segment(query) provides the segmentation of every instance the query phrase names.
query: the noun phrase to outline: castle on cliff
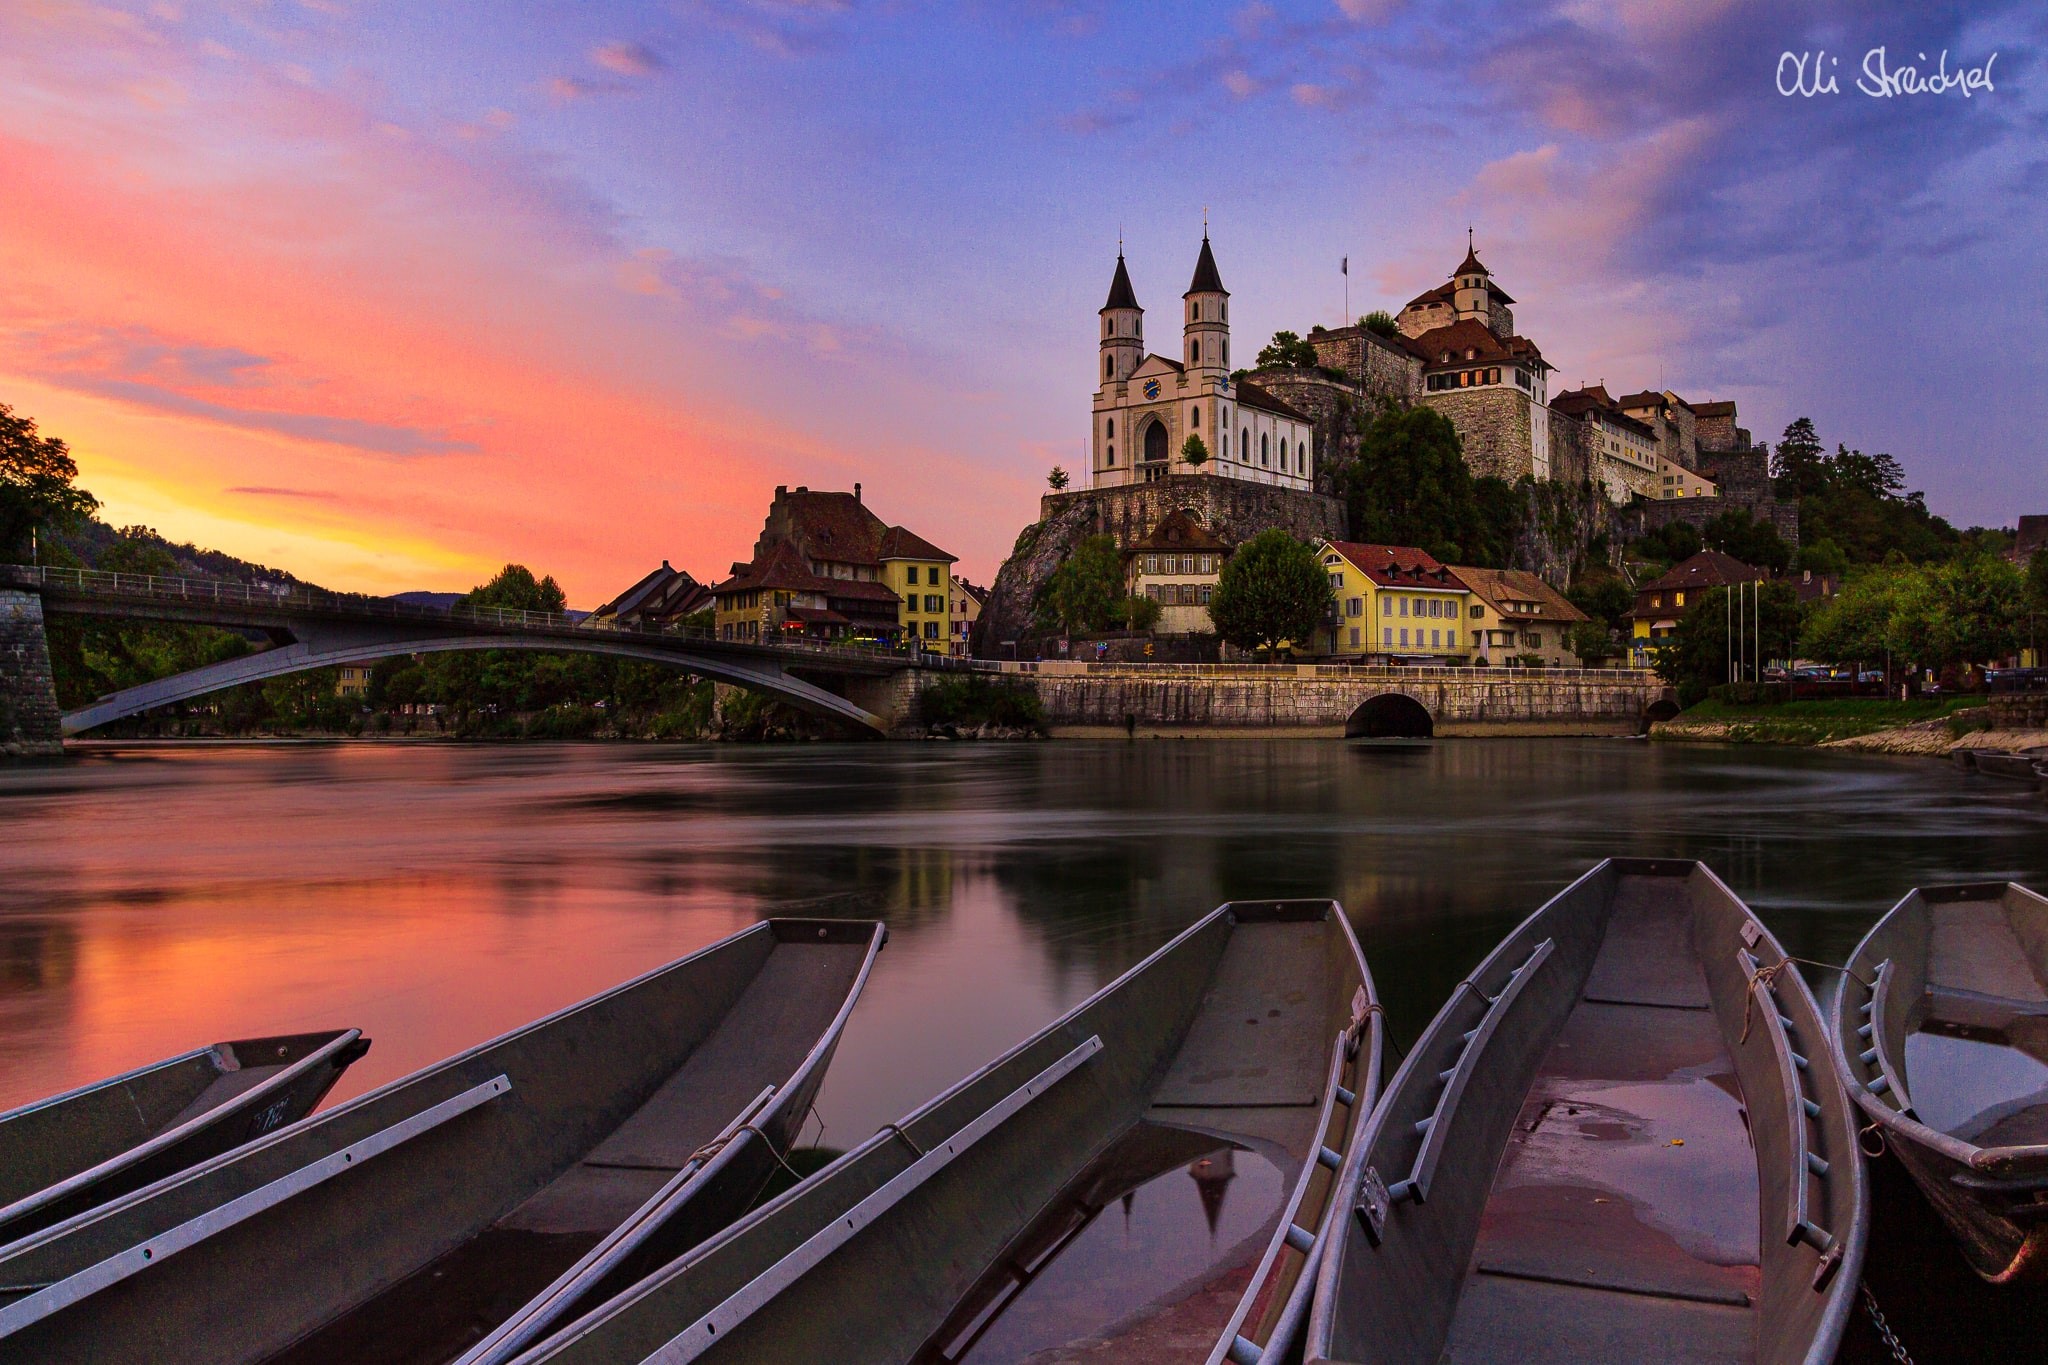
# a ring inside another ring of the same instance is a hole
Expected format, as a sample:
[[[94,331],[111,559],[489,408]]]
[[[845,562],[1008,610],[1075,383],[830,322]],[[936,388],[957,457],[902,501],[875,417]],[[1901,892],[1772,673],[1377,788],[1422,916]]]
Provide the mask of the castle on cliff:
[[[1197,474],[1310,491],[1315,481],[1312,419],[1253,383],[1230,378],[1229,301],[1205,230],[1190,286],[1183,296],[1183,338],[1180,360],[1145,352],[1143,317],[1121,250],[1100,319],[1100,386],[1093,395],[1091,485],[1100,488],[1155,482],[1173,475]]]

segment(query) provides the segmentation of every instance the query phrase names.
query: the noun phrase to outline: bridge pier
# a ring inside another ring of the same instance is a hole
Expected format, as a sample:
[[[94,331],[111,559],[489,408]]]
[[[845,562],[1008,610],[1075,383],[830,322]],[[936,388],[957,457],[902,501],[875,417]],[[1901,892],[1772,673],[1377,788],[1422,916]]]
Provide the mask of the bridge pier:
[[[0,587],[0,756],[47,756],[61,754],[61,713],[55,692],[41,598],[33,593]]]

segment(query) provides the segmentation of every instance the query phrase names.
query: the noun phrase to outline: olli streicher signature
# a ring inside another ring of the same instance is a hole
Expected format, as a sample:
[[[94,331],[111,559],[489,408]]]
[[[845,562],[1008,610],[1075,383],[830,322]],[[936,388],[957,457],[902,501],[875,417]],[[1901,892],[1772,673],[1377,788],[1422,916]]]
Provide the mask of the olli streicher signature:
[[[1991,70],[1998,54],[1994,51],[1982,64],[1949,70],[1947,50],[1942,50],[1931,69],[1923,64],[1929,60],[1924,52],[1916,54],[1919,64],[1890,65],[1886,47],[1880,46],[1867,50],[1853,87],[1870,97],[1883,99],[1919,95],[1941,95],[1958,92],[1968,99],[1979,91],[1995,93]],[[1841,93],[1836,75],[1841,60],[1822,50],[1810,52],[1783,52],[1778,61],[1775,86],[1781,95],[1810,98]]]

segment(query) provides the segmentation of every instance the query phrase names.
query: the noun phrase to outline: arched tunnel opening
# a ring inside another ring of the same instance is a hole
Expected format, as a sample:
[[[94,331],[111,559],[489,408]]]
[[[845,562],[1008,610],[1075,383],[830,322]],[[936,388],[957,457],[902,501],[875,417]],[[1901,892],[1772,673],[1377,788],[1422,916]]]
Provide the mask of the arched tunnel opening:
[[[1364,702],[1352,712],[1346,723],[1345,738],[1429,738],[1433,736],[1433,721],[1427,709],[1414,699],[1402,694],[1382,694]]]
[[[1653,724],[1675,719],[1680,713],[1680,708],[1676,702],[1669,698],[1662,698],[1648,705],[1643,716],[1642,730],[1646,733]]]

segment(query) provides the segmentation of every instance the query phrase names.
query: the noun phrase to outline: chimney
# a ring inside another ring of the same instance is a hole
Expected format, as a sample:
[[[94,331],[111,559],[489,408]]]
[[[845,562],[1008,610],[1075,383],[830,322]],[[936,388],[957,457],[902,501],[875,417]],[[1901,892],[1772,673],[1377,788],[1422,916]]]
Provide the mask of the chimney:
[[[778,500],[786,496],[788,489],[786,485],[779,485],[775,487],[774,494]]]
[[[669,560],[665,559],[662,562],[662,570],[673,572],[672,567]]]
[[[858,504],[862,499],[862,486],[859,482],[855,482],[853,486],[853,493]]]

